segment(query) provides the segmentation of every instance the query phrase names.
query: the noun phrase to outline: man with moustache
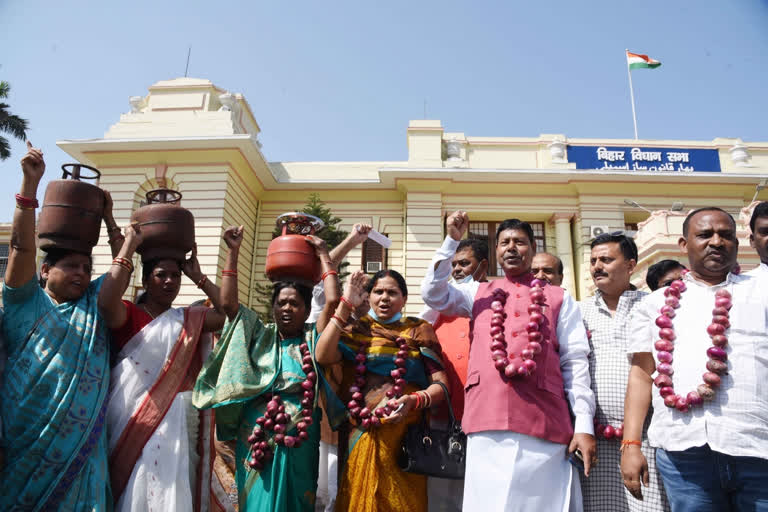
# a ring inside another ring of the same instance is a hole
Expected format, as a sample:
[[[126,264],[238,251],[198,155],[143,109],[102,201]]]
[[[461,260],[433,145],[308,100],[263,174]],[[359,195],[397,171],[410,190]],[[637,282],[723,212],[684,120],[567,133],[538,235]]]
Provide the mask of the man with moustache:
[[[564,267],[560,258],[548,252],[536,253],[532,261],[531,271],[535,278],[544,280],[555,286],[561,286],[564,276]]]
[[[625,404],[623,451],[621,465],[625,486],[639,498],[641,484],[648,486],[648,463],[639,445],[649,405],[653,404],[653,413],[648,433],[651,446],[657,447],[656,460],[673,512],[700,511],[768,510],[768,368],[768,332],[766,325],[768,299],[757,278],[745,275],[734,275],[729,271],[735,266],[738,247],[736,224],[730,214],[718,208],[710,207],[692,211],[685,220],[679,246],[688,257],[690,272],[664,290],[654,292],[636,309],[628,351],[632,360]]]
[[[768,283],[768,202],[761,202],[755,208],[750,219],[750,227],[751,231],[749,239],[751,245],[759,255],[761,262],[759,266],[747,273],[762,279],[764,283]]]
[[[468,317],[443,315],[426,306],[420,317],[432,323],[441,346],[446,374],[449,382],[450,400],[456,419],[461,423],[464,407],[464,388],[466,381],[470,341],[470,322]],[[464,239],[459,243],[451,261],[451,284],[467,283],[471,281],[486,282],[488,267],[488,243],[481,239]],[[438,512],[461,511],[463,499],[463,483],[452,480],[429,477],[428,482],[428,506],[430,512]]]
[[[654,452],[644,435],[642,449],[649,461],[650,486],[645,490],[642,501],[634,499],[624,487],[619,467],[624,409],[624,398],[630,366],[626,356],[630,332],[630,318],[633,311],[647,294],[636,289],[629,281],[638,260],[637,247],[632,239],[621,233],[606,234],[597,237],[591,242],[590,273],[597,288],[595,295],[581,302],[580,307],[589,336],[590,346],[590,376],[596,399],[595,430],[600,464],[593,468],[590,478],[581,478],[584,508],[592,512],[655,512],[669,509],[661,482],[655,469]]]
[[[571,505],[572,467],[566,457],[567,452],[581,451],[586,475],[593,464],[595,443],[593,435],[594,397],[589,385],[588,344],[581,316],[575,301],[560,288],[541,284],[530,272],[535,246],[533,232],[528,223],[515,219],[502,221],[496,231],[496,256],[506,278],[483,283],[449,284],[450,261],[469,223],[467,212],[456,211],[447,220],[448,235],[435,257],[422,283],[422,296],[427,305],[447,315],[458,315],[473,318],[467,382],[465,388],[465,411],[462,424],[468,438],[463,510],[482,512],[528,510],[567,511]],[[569,404],[575,416],[575,427],[571,422]],[[573,506],[580,510],[579,495]],[[506,348],[490,349],[501,344]]]

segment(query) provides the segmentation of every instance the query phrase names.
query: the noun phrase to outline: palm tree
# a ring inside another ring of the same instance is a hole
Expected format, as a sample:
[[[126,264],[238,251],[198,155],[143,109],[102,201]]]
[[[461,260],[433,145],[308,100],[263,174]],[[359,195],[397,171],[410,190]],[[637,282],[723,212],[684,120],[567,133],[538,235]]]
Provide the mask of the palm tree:
[[[26,141],[26,131],[28,128],[28,121],[10,113],[8,104],[0,101],[0,132],[9,133],[14,137],[23,141]],[[8,141],[5,137],[0,136],[0,160],[6,160],[10,155],[10,145]],[[4,81],[0,81],[0,99],[7,98],[10,91],[10,84]]]

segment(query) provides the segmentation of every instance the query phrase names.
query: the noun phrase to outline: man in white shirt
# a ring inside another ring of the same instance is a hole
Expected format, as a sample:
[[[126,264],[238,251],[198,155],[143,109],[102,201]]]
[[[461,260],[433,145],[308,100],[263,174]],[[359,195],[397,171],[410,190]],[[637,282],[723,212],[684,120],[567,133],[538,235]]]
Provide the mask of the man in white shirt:
[[[750,221],[750,227],[751,231],[750,238],[750,244],[757,252],[760,258],[761,262],[759,266],[748,273],[751,275],[758,276],[762,276],[762,279],[768,282],[768,202],[760,202],[754,209]]]
[[[728,213],[718,208],[705,208],[691,212],[685,220],[679,246],[688,257],[690,272],[667,288],[654,292],[636,309],[628,352],[632,360],[625,404],[623,451],[621,465],[625,486],[638,497],[641,484],[648,485],[648,465],[639,447],[643,425],[649,406],[653,403],[653,414],[648,434],[651,445],[657,448],[656,460],[673,512],[701,511],[768,510],[768,392],[768,333],[766,329],[768,298],[754,277],[729,273],[736,261],[738,246],[735,221]]]
[[[566,458],[567,452],[581,451],[587,475],[593,463],[595,442],[593,435],[594,398],[590,386],[588,358],[589,346],[577,303],[559,287],[545,286],[541,289],[530,272],[535,246],[531,225],[516,219],[508,219],[500,224],[496,234],[496,256],[506,278],[482,283],[477,281],[449,286],[452,256],[469,224],[468,214],[458,211],[449,217],[447,223],[448,236],[436,254],[422,283],[422,297],[428,306],[447,315],[459,315],[473,318],[463,425],[468,441],[463,510],[483,512],[529,510],[568,511],[571,505],[571,485],[575,476]],[[498,344],[498,336],[505,336],[505,351],[489,348]],[[575,426],[571,426],[568,404],[575,415]],[[543,295],[546,307],[538,307],[535,301]],[[497,319],[503,319],[501,328],[493,326]],[[507,365],[499,370],[498,362]],[[580,495],[576,507],[580,510]]]

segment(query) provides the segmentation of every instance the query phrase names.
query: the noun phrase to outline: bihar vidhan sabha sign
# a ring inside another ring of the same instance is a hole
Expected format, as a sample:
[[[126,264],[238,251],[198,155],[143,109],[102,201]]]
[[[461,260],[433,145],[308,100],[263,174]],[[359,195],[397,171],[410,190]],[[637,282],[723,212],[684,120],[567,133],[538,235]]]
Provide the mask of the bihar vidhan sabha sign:
[[[712,149],[656,148],[646,147],[585,146],[569,145],[567,149],[568,161],[576,164],[576,169],[621,170],[643,172],[721,172],[718,150]]]

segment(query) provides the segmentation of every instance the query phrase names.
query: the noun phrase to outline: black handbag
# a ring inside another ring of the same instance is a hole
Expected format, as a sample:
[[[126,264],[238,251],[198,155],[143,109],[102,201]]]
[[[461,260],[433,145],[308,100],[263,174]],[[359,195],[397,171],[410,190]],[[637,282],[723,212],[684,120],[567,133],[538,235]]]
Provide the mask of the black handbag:
[[[465,472],[466,448],[466,436],[462,431],[460,423],[456,421],[450,399],[450,395],[445,385],[439,382],[445,393],[445,397],[450,415],[450,422],[447,430],[438,429],[430,427],[427,417],[426,410],[422,412],[421,421],[409,426],[402,442],[398,463],[403,471],[435,477],[451,479],[463,479]]]

